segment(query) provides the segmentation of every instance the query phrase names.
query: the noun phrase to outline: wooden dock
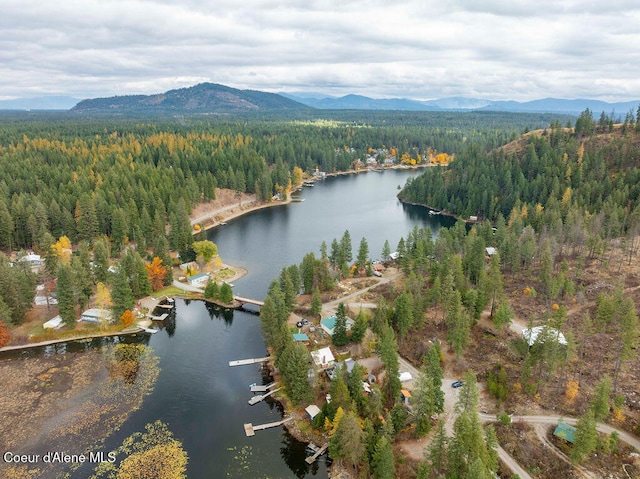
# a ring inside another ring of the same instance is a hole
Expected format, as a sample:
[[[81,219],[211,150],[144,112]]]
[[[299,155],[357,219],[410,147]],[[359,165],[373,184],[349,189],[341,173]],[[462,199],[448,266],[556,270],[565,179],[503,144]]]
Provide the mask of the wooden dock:
[[[312,464],[313,462],[317,460],[317,458],[325,452],[328,447],[328,443],[326,443],[311,456],[307,457],[305,460],[308,464]]]
[[[251,437],[255,435],[255,431],[281,426],[292,419],[291,416],[280,421],[259,425],[254,426],[250,423],[244,424],[244,429],[247,437]]]
[[[257,363],[261,363],[269,361],[271,359],[270,356],[265,357],[261,358],[246,359],[231,361],[229,361],[229,366],[237,366],[253,364]]]
[[[261,395],[256,395],[252,397],[248,400],[249,405],[254,405],[260,402],[268,397],[281,389],[282,388],[277,388],[265,394]]]
[[[262,306],[264,305],[264,301],[255,300],[255,299],[246,298],[238,296],[234,296],[234,299],[239,302],[245,304],[243,303],[252,304],[258,306]]]
[[[277,385],[277,382],[273,382],[267,385],[253,385],[250,387],[250,391],[255,393],[256,392],[266,392]]]
[[[158,321],[163,321],[169,316],[168,313],[163,313],[162,315],[158,316],[153,315],[151,314],[147,314],[147,317],[153,320]]]

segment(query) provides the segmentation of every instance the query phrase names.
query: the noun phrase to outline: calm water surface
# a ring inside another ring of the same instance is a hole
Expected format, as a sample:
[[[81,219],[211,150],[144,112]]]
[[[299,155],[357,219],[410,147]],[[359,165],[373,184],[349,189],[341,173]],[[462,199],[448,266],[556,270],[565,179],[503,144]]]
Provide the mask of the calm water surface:
[[[107,439],[104,450],[113,450],[135,431],[143,431],[145,425],[158,419],[168,424],[169,428],[183,444],[189,456],[188,478],[280,478],[327,477],[326,465],[321,461],[309,467],[305,462],[304,444],[296,441],[282,428],[259,431],[251,439],[244,436],[243,423],[260,424],[279,420],[283,414],[275,402],[265,402],[249,407],[249,384],[267,381],[258,365],[229,368],[229,360],[264,356],[266,352],[257,316],[246,312],[217,310],[203,302],[177,300],[175,327],[150,336],[149,343],[159,357],[161,371],[154,391],[118,432]],[[350,231],[355,257],[361,237],[367,237],[371,257],[378,258],[386,238],[394,251],[400,236],[405,236],[415,225],[432,228],[435,234],[444,218],[429,216],[424,208],[403,205],[396,199],[397,187],[419,172],[394,170],[381,173],[370,173],[329,178],[298,194],[305,201],[253,212],[209,232],[207,237],[216,243],[225,262],[245,267],[250,274],[235,283],[234,292],[239,295],[263,299],[271,280],[277,277],[282,267],[300,262],[305,254],[313,250],[318,256],[322,240],[330,247],[333,238],[340,238],[346,229]],[[89,471],[81,469],[72,477],[87,477]]]

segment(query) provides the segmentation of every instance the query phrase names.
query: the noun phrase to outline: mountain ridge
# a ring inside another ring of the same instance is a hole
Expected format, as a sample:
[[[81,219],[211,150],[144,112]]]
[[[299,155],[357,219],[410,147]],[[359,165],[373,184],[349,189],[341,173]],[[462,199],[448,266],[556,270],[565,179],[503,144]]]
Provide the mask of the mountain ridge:
[[[242,90],[214,83],[202,83],[192,86],[149,95],[122,95],[81,100],[72,97],[54,96],[0,100],[0,110],[69,110],[76,113],[117,113],[121,114],[133,112],[188,113],[224,113],[274,111],[298,111],[311,109],[328,110],[378,110],[401,111],[482,111],[550,113],[578,115],[588,108],[596,115],[602,112],[609,114],[614,111],[617,116],[622,117],[632,110],[635,117],[640,100],[609,103],[602,100],[546,98],[523,102],[511,100],[489,100],[470,97],[450,97],[428,100],[415,100],[407,98],[373,98],[357,94],[349,94],[338,97],[311,91],[271,93],[252,89]]]
[[[150,95],[128,95],[82,100],[69,111],[78,113],[125,112],[139,111],[152,112],[177,112],[214,113],[285,110],[305,110],[309,107],[296,101],[277,94],[253,90],[240,90],[219,84],[207,83],[201,83],[193,86]]]

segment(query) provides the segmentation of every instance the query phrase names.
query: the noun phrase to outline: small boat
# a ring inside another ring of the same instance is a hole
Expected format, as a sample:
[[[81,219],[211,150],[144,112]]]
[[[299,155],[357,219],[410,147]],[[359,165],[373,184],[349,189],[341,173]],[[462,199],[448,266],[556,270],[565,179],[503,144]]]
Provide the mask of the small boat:
[[[149,328],[141,326],[139,327],[145,332],[150,334],[154,334],[158,332],[159,330],[160,329],[153,328]]]
[[[250,389],[253,387],[254,387],[258,384],[255,382],[249,385]]]

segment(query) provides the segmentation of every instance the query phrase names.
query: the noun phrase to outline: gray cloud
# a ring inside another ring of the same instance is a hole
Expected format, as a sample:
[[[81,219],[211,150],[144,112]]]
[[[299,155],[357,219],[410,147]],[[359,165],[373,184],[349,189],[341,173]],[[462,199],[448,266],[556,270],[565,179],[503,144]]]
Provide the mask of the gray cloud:
[[[636,1],[614,0],[605,3],[587,0],[541,1],[455,0],[447,3],[434,0],[279,0],[77,0],[42,2],[35,0],[4,0],[0,25],[0,98],[49,94],[64,94],[85,97],[158,92],[204,81],[218,82],[235,87],[280,91],[318,91],[330,94],[358,93],[376,97],[408,97],[422,99],[456,95],[500,99],[526,100],[553,96],[569,98],[584,97],[612,100],[640,99],[640,9]]]

